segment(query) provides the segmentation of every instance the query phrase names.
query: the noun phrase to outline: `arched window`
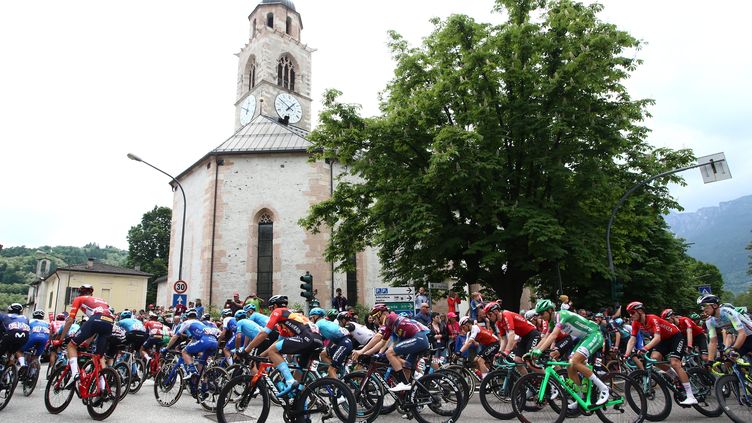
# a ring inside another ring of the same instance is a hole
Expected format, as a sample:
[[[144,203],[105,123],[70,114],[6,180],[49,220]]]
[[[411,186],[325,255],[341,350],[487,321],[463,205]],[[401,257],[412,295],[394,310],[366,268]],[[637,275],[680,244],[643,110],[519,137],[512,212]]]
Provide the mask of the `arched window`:
[[[283,56],[278,63],[278,77],[277,84],[292,91],[296,90],[295,89],[295,73],[294,66],[292,62],[287,56]]]
[[[255,87],[256,71],[256,65],[255,60],[253,60],[250,67],[249,74],[249,90]]]
[[[257,25],[257,22],[255,18],[253,20],[252,30],[252,34],[251,36],[252,38],[255,37]]]
[[[292,35],[292,19],[289,17],[287,17],[286,22],[286,34],[291,35]]]
[[[257,294],[260,298],[267,300],[272,296],[273,292],[273,221],[269,214],[265,213],[259,218],[258,229],[258,247]]]
[[[274,26],[274,18],[273,13],[268,13],[266,17],[267,21],[267,26],[271,28],[275,27]]]

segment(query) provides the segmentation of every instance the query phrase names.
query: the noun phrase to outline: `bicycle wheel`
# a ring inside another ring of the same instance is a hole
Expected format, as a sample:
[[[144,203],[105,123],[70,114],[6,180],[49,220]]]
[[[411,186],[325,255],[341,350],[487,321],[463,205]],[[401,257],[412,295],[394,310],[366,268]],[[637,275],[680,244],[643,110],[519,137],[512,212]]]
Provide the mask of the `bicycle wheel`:
[[[0,374],[0,410],[4,409],[9,402],[13,394],[17,380],[17,371],[15,365],[10,365],[5,368]]]
[[[741,380],[736,373],[723,376],[716,381],[715,388],[715,392],[721,408],[726,415],[733,421],[737,423],[744,423],[752,421],[752,383]]]
[[[565,419],[567,410],[567,401],[564,391],[557,381],[552,378],[549,379],[545,387],[545,391],[541,400],[539,399],[544,375],[537,373],[528,373],[517,380],[511,391],[512,406],[517,417],[522,423],[539,422],[551,422],[560,423]]]
[[[262,378],[256,386],[251,385],[251,375],[242,375],[232,379],[223,387],[217,400],[216,413],[218,423],[238,422],[259,423],[264,423],[268,416],[270,408],[270,403],[269,392]]]
[[[64,388],[67,384],[72,376],[70,370],[67,366],[61,366],[54,370],[49,379],[45,389],[45,405],[48,411],[52,414],[57,414],[63,411],[70,403],[73,397],[75,388],[67,389]]]
[[[141,388],[147,376],[147,372],[146,367],[144,360],[139,358],[139,359],[134,360],[131,366],[131,370],[129,388],[129,393],[137,393]]]
[[[326,377],[316,380],[305,387],[295,399],[293,406],[294,419],[295,423],[324,422],[336,416],[341,421],[347,423],[354,423],[356,419],[357,404],[354,396],[348,387],[340,380]]]
[[[95,395],[97,391],[101,391],[99,395],[90,398],[86,403],[88,412],[92,419],[100,421],[105,419],[111,415],[117,406],[121,387],[120,375],[114,369],[108,368],[100,369],[98,381],[92,381],[89,387],[89,395]]]
[[[273,383],[277,386],[279,390],[284,389],[280,387],[285,386],[285,382],[284,378],[280,372],[276,368],[268,370],[268,375],[272,383]],[[284,401],[280,398],[276,397],[276,395],[270,395],[270,399],[274,405],[282,407],[284,405]]]
[[[154,392],[156,400],[161,406],[168,407],[176,403],[182,394],[185,382],[181,369],[175,364],[167,364],[161,369],[155,378],[154,385]]]
[[[480,385],[479,396],[481,404],[486,411],[494,418],[505,420],[514,418],[515,414],[513,407],[512,408],[511,394],[514,383],[513,377],[515,373],[509,369],[502,368],[490,372],[483,380]]]
[[[218,367],[212,367],[205,370],[202,374],[198,389],[201,396],[201,406],[208,411],[215,411],[218,398],[222,389],[229,381],[229,377],[225,369]]]
[[[470,388],[464,378],[460,374],[455,371],[448,369],[438,369],[433,373],[438,373],[443,374],[451,378],[457,385],[461,387],[463,394],[463,401],[462,408],[465,408],[469,402],[470,394]]]
[[[433,373],[422,377],[414,383],[408,395],[408,400],[405,406],[419,423],[445,423],[457,421],[463,409],[462,405],[464,400],[462,388],[447,376],[439,373]]]
[[[610,391],[610,395],[607,403],[615,401],[621,401],[621,402],[603,407],[595,411],[602,422],[609,423],[640,423],[645,420],[647,409],[647,399],[636,381],[621,373],[609,373],[601,378],[603,383],[607,385]]]
[[[40,363],[36,360],[32,359],[28,367],[27,368],[27,372],[25,376],[22,384],[24,396],[30,396],[35,389],[38,382],[40,370]]]
[[[343,381],[353,392],[357,406],[356,416],[358,422],[366,422],[371,423],[378,417],[386,394],[379,381],[373,376],[365,380],[366,372],[359,372],[348,373],[344,376]]]
[[[673,402],[669,387],[664,379],[654,372],[650,372],[649,377],[647,371],[643,370],[636,370],[628,374],[630,378],[637,382],[645,395],[648,403],[648,407],[646,415],[646,419],[650,421],[661,421],[666,419],[670,414]]]
[[[119,362],[112,367],[118,374],[120,381],[121,389],[119,393],[119,400],[123,400],[127,395],[130,391],[130,384],[131,372],[129,367],[126,362]]]
[[[475,392],[478,387],[478,380],[475,374],[469,369],[463,366],[459,365],[451,365],[444,368],[454,371],[462,376],[465,380],[469,388],[468,400],[474,396]]]
[[[723,410],[718,401],[714,388],[715,380],[708,370],[703,368],[695,367],[687,370],[687,372],[693,393],[699,403],[692,407],[705,416],[710,417],[717,417],[723,415]]]

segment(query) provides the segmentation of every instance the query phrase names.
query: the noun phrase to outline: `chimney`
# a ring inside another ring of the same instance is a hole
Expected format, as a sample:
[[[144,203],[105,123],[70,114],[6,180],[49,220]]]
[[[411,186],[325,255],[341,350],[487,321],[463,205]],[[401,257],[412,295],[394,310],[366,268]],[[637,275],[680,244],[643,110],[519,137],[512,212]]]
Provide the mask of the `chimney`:
[[[94,266],[94,258],[89,257],[87,261],[87,269],[92,269]]]
[[[140,264],[136,264],[134,268],[135,270],[139,271],[141,270],[141,266]]]

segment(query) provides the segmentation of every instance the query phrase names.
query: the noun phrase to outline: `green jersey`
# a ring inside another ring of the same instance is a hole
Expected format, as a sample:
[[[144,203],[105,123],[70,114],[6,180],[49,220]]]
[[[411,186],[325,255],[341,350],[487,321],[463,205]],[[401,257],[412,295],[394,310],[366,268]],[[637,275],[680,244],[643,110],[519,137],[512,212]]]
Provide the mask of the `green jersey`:
[[[565,310],[560,310],[557,314],[557,321],[556,326],[563,332],[570,335],[574,338],[583,338],[592,333],[601,333],[600,327],[596,323],[585,318],[575,313]]]

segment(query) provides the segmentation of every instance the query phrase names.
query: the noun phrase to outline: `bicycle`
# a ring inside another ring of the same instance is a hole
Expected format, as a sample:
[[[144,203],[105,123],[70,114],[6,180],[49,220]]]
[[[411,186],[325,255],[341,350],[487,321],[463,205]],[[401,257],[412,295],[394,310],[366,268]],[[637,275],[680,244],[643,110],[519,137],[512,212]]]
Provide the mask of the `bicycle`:
[[[9,353],[0,357],[0,410],[4,409],[10,401],[16,387],[18,380],[18,374],[15,365],[9,363],[13,357],[13,353]]]
[[[119,354],[113,367],[124,366],[128,369],[126,382],[128,385],[126,389],[123,389],[127,392],[137,393],[141,388],[145,380],[146,366],[142,359],[136,355],[132,348],[128,347],[127,349]]]
[[[727,416],[733,421],[737,423],[748,422],[752,420],[752,365],[743,359],[732,360],[727,358],[723,361],[730,366],[731,373],[722,376],[716,381],[715,388],[715,394],[718,399],[720,407]]]
[[[47,380],[49,380],[54,370],[61,367],[65,366],[68,362],[67,358],[67,354],[64,341],[58,340],[51,340],[51,347],[56,348],[56,357],[54,361],[49,363],[48,364],[46,375]]]
[[[575,389],[570,380],[557,372],[556,367],[566,368],[571,365],[567,362],[545,360],[545,365],[537,365],[528,353],[523,358],[534,368],[543,369],[544,373],[531,372],[521,377],[513,387],[511,395],[513,409],[519,420],[525,423],[546,421],[561,422],[567,417],[575,417],[581,414],[589,416],[595,413],[602,422],[622,421],[637,423],[643,422],[646,416],[647,402],[644,394],[633,379],[620,373],[609,373],[602,377],[603,383],[607,385],[610,391],[609,399],[602,405],[595,405],[593,385],[589,379],[583,379],[582,389]],[[579,406],[573,411],[567,407],[573,399]],[[581,396],[582,391],[585,395]]]
[[[174,350],[169,353],[179,355],[177,362],[172,362],[168,359],[154,379],[154,393],[158,404],[164,407],[169,407],[176,404],[186,387],[194,399],[207,411],[215,411],[217,400],[221,390],[228,380],[227,372],[223,369],[215,366],[203,365],[198,374],[192,374],[190,378],[185,378],[188,374],[182,355]]]
[[[30,396],[33,391],[34,391],[37,384],[41,367],[38,356],[33,356],[33,350],[24,352],[24,354],[27,364],[26,370],[24,375],[19,375],[19,381],[21,382],[24,396]]]
[[[674,401],[678,404],[686,398],[686,393],[679,379],[673,380],[667,373],[656,371],[656,365],[668,365],[669,361],[657,361],[646,356],[642,358],[644,362],[644,370],[635,370],[629,373],[630,377],[637,381],[648,400],[647,420],[652,421],[663,421],[670,415],[673,403],[670,398],[672,393]],[[685,370],[688,376],[692,391],[699,404],[691,405],[700,413],[708,417],[719,417],[723,412],[717,401],[713,388],[715,381],[714,377],[705,369],[700,367],[693,367]],[[688,409],[689,406],[681,406]]]
[[[517,369],[518,363],[506,359],[501,356],[494,364],[495,369],[488,373],[484,379],[480,382],[479,396],[481,404],[486,411],[492,416],[496,418],[505,420],[514,418],[515,413],[512,407],[511,398],[512,388],[521,376]]]
[[[90,416],[95,420],[103,420],[110,416],[119,402],[119,396],[121,388],[119,375],[113,368],[103,368],[101,364],[102,355],[84,352],[80,352],[78,357],[79,367],[79,377],[72,388],[66,388],[72,376],[69,364],[54,370],[47,384],[45,391],[45,406],[50,414],[59,414],[69,405],[75,392],[85,405]]]

